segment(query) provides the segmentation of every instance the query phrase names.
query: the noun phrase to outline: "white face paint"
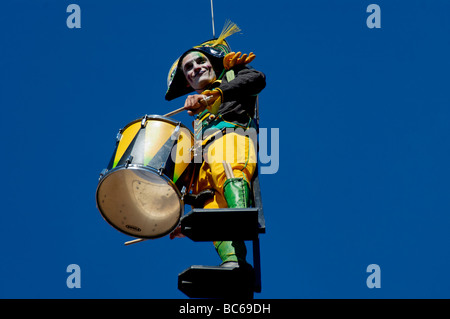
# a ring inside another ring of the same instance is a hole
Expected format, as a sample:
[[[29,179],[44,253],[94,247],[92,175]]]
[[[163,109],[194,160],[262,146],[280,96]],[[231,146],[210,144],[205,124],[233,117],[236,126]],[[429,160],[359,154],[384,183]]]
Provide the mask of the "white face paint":
[[[181,67],[184,73],[186,79],[190,86],[195,90],[200,93],[211,83],[216,80],[216,75],[213,68],[211,63],[207,57],[201,52],[194,51],[189,53],[183,58],[182,62]]]

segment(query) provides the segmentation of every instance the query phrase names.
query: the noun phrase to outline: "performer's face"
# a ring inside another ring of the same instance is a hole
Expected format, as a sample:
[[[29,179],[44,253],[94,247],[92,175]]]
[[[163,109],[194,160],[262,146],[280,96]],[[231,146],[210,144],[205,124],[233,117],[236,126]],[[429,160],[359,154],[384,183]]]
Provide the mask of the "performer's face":
[[[197,91],[202,91],[211,83],[216,80],[216,76],[213,68],[208,58],[201,52],[194,51],[189,53],[183,58],[181,66],[187,81],[192,88]]]

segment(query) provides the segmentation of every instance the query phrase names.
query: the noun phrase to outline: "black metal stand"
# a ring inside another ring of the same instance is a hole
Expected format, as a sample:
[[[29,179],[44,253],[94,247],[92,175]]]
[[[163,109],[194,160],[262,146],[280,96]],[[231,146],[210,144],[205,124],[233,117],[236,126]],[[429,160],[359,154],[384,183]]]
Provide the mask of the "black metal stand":
[[[211,266],[193,265],[178,275],[178,288],[190,298],[228,298],[253,299],[255,277],[252,269],[239,269],[226,268],[218,266]]]
[[[196,208],[180,219],[181,230],[184,235],[194,241],[229,241],[236,240],[253,241],[253,270],[249,267],[229,268],[217,266],[192,266],[180,273],[178,277],[178,288],[189,297],[194,298],[238,298],[253,299],[253,292],[261,292],[261,274],[260,251],[259,234],[265,233],[265,221],[263,212],[260,187],[257,173],[252,182],[253,208],[200,209]]]

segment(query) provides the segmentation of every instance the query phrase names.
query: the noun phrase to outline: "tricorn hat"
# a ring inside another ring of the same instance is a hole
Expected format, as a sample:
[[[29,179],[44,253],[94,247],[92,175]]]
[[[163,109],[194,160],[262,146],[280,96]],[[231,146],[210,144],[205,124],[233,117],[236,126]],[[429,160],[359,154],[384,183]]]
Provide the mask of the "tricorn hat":
[[[201,52],[207,56],[211,63],[218,79],[220,79],[224,70],[223,61],[224,56],[231,52],[230,46],[228,44],[225,40],[225,38],[235,33],[240,31],[239,27],[235,24],[229,21],[227,21],[218,39],[209,40],[191,48],[182,54],[172,65],[168,73],[167,84],[168,88],[164,98],[169,101],[194,91],[194,89],[189,86],[182,69],[181,68],[181,62],[186,55],[190,52],[195,51]]]

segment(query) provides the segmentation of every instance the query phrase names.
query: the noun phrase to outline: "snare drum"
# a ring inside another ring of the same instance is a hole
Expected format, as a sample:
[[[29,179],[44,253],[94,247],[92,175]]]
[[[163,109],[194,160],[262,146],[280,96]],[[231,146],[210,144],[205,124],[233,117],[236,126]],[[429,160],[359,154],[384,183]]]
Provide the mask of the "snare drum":
[[[146,117],[133,121],[119,131],[116,146],[108,167],[101,173],[96,193],[97,207],[106,221],[118,230],[128,235],[141,238],[159,238],[171,232],[177,225],[184,211],[183,195],[188,192],[191,185],[194,171],[193,154],[194,137],[191,131],[180,123],[166,117],[154,115]]]

